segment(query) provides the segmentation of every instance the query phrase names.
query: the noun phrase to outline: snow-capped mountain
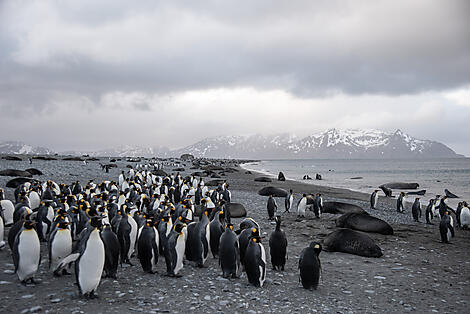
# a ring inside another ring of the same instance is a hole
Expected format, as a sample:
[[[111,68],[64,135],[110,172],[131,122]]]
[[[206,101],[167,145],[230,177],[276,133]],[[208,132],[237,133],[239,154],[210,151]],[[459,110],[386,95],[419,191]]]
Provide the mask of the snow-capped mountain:
[[[171,152],[175,155],[189,153],[197,157],[238,158],[277,159],[280,158],[427,158],[450,157],[460,157],[454,151],[443,144],[434,141],[417,139],[399,130],[392,133],[376,130],[366,130],[350,129],[346,130],[330,129],[325,132],[300,138],[287,134],[268,136],[257,135],[247,136],[228,136],[209,138],[179,150]]]
[[[5,141],[0,143],[0,154],[18,154],[41,155],[47,155],[54,154],[55,152],[47,148],[43,147],[36,147],[26,144],[22,142],[14,141]]]
[[[87,153],[91,156],[100,157],[167,157],[171,151],[166,147],[147,147],[139,146],[123,145],[121,146],[115,147],[89,153]]]

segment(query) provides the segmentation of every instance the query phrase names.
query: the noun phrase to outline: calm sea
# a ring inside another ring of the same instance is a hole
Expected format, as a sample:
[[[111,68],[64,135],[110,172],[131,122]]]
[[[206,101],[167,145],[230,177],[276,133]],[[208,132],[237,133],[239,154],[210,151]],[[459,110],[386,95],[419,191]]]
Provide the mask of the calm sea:
[[[406,159],[394,160],[369,160],[359,159],[337,160],[268,160],[245,164],[242,168],[258,171],[277,177],[279,170],[283,172],[286,178],[303,182],[341,188],[370,193],[379,185],[390,182],[417,182],[420,186],[418,190],[424,189],[428,191],[422,198],[422,204],[427,204],[428,200],[438,194],[443,195],[446,188],[461,198],[449,200],[448,204],[454,208],[459,201],[463,200],[470,201],[470,158],[459,158],[457,159],[442,159],[410,160]],[[322,181],[315,180],[315,176],[318,172],[323,177]],[[304,175],[309,175],[313,180],[302,180]],[[409,195],[408,201],[414,200],[415,196]],[[363,177],[359,179],[351,179],[357,177]]]

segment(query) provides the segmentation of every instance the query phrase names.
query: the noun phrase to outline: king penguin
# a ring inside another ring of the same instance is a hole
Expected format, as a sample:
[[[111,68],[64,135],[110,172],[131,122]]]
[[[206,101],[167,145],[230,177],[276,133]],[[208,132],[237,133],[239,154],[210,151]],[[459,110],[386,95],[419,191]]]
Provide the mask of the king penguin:
[[[227,278],[231,276],[233,278],[238,278],[240,275],[241,266],[240,259],[240,255],[239,244],[237,235],[233,231],[233,224],[228,224],[225,228],[224,233],[220,236],[219,251],[219,264],[221,267],[223,274],[223,278]]]
[[[141,264],[144,271],[151,274],[155,273],[154,268],[157,265],[159,253],[159,234],[156,228],[152,219],[148,219],[145,224],[140,234],[137,245],[138,258]]]
[[[49,252],[49,267],[56,277],[61,275],[57,270],[59,262],[64,258],[71,254],[72,250],[72,238],[71,231],[69,227],[70,223],[65,221],[61,221],[63,222],[59,222],[54,230],[50,235],[48,244]],[[68,273],[64,268],[63,273],[64,274]]]
[[[176,223],[173,228],[168,237],[167,246],[165,250],[165,260],[167,268],[167,275],[172,277],[176,276],[180,276],[179,273],[183,268],[183,260],[186,248],[187,228],[186,224],[182,223]]]
[[[245,271],[247,275],[249,283],[257,287],[262,287],[264,283],[266,276],[266,255],[264,247],[261,242],[261,239],[258,228],[253,228],[249,243],[246,251],[244,259]]]
[[[294,197],[293,191],[291,188],[289,194],[285,199],[285,212],[289,212],[289,210],[293,207]]]
[[[397,200],[397,212],[402,213],[404,212],[405,204],[406,200],[405,195],[407,195],[403,192],[400,192],[400,194]]]
[[[304,218],[307,206],[307,196],[308,195],[304,194],[303,195],[297,206],[298,212],[297,218]]]
[[[22,227],[16,236],[13,247],[13,259],[15,267],[15,271],[20,281],[25,284],[29,281],[35,284],[34,278],[33,278],[37,271],[40,263],[40,242],[36,231],[34,228],[35,222],[26,219],[23,223]]]
[[[439,226],[440,233],[441,237],[441,241],[444,243],[449,243],[451,238],[455,236],[454,231],[452,220],[453,219],[449,216],[449,212],[446,211],[442,217]]]
[[[218,211],[210,223],[210,247],[213,257],[216,258],[218,257],[219,244],[221,236],[224,231],[224,224],[225,216],[224,211]]]
[[[271,234],[269,240],[270,253],[272,266],[273,270],[280,269],[278,270],[284,271],[284,267],[286,262],[287,250],[287,246],[288,244],[285,232],[281,228],[281,216],[275,217],[276,226],[275,230]]]
[[[374,190],[374,193],[373,191],[370,197],[370,208],[372,209],[376,209],[376,208],[378,201],[378,191],[380,190]]]
[[[300,274],[299,281],[301,281],[302,285],[305,289],[317,289],[321,272],[321,265],[319,255],[322,249],[321,244],[312,241],[308,248],[303,249],[300,255],[299,262],[299,266]]]
[[[198,267],[204,267],[204,264],[208,256],[209,251],[210,233],[209,218],[208,220],[209,211],[207,208],[202,214],[199,222],[193,222],[188,225],[188,233],[186,249],[186,257],[189,261],[196,262]]]
[[[105,224],[101,233],[101,236],[104,244],[105,250],[105,266],[104,264],[105,277],[116,279],[117,268],[119,264],[120,248],[120,244],[116,234],[113,231],[109,224]]]
[[[419,219],[422,215],[421,205],[420,202],[420,198],[417,197],[414,202],[412,206],[412,215],[415,222],[419,222]]]
[[[431,199],[430,198],[429,203],[426,208],[425,215],[426,220],[426,224],[434,224],[430,221],[433,219],[435,209],[434,200],[435,199]]]

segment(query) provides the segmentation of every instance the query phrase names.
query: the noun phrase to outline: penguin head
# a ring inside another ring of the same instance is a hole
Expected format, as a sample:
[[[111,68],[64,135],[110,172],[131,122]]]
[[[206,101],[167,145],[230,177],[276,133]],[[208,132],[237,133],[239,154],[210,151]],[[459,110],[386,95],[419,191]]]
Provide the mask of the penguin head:
[[[316,242],[311,242],[310,247],[310,249],[311,247],[318,256],[322,250],[322,247],[320,243]]]
[[[257,228],[252,228],[251,231],[251,237],[258,237],[260,236],[259,229]]]
[[[432,204],[434,204],[434,199],[430,199],[429,203]]]
[[[231,224],[227,224],[225,229],[230,229],[232,232],[234,228],[233,224],[229,223]]]
[[[101,228],[102,226],[102,219],[105,217],[99,216],[92,216],[89,221],[91,226],[97,228]]]
[[[33,229],[36,223],[37,222],[27,219],[23,222],[23,224],[24,228],[29,230]]]
[[[56,227],[59,229],[68,229],[68,226],[71,224],[68,222],[63,220],[61,221],[58,223],[57,223]]]
[[[182,223],[176,223],[173,228],[177,233],[182,233],[183,228],[186,227],[186,224]]]

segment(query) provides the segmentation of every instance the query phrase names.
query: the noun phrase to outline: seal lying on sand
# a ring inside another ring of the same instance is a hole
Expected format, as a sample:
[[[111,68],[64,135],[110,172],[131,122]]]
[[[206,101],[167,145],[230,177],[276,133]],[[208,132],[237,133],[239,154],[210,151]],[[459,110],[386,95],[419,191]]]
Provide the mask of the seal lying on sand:
[[[258,192],[258,194],[262,196],[268,196],[272,195],[274,197],[285,197],[288,195],[287,191],[281,188],[274,187],[270,186],[262,188]]]
[[[393,235],[393,228],[386,222],[378,218],[369,215],[364,213],[349,213],[343,215],[336,220],[336,227],[347,228],[366,232],[370,232],[377,233],[387,235]]]
[[[420,186],[419,185],[418,183],[411,183],[397,182],[393,182],[391,183],[387,183],[380,186],[379,187],[379,188],[386,187],[384,188],[394,189],[409,190],[407,189],[413,190],[411,189],[416,189]]]
[[[272,182],[272,179],[268,177],[258,177],[254,179],[254,181],[259,182]]]
[[[331,233],[325,238],[323,243],[325,251],[332,252],[340,252],[352,254],[367,257],[381,257],[383,254],[381,249],[374,241],[374,240],[367,235],[363,233],[349,229],[340,229]]]
[[[233,218],[239,218],[246,217],[247,213],[245,208],[242,204],[238,203],[227,203],[225,206],[227,211],[230,213],[230,217]]]
[[[365,213],[365,211],[360,207],[356,205],[342,202],[327,201],[329,202],[324,202],[323,207],[323,212],[326,213],[336,214],[357,213]]]

